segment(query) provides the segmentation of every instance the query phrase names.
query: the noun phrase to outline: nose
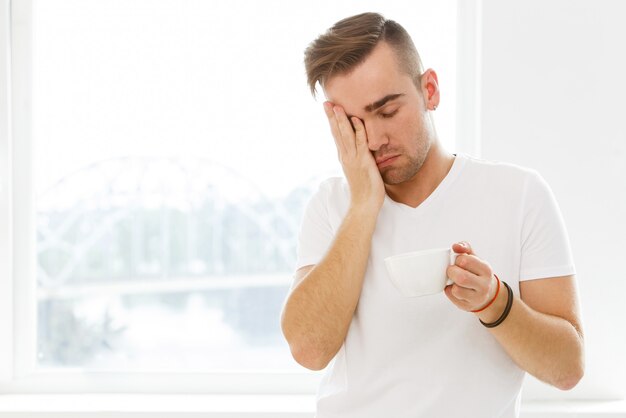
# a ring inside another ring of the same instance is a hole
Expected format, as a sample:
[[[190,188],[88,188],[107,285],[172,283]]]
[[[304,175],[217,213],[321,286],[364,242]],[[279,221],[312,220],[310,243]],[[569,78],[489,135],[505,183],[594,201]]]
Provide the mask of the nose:
[[[369,149],[373,152],[378,151],[381,147],[389,142],[389,139],[385,131],[382,126],[373,121],[365,122],[365,126],[367,137],[368,145]]]

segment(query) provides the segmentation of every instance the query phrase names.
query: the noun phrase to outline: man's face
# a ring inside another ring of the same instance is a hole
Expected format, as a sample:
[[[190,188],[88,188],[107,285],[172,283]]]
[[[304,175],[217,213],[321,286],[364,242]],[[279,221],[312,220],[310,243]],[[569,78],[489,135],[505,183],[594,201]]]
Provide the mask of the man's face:
[[[428,92],[419,90],[412,78],[399,68],[394,50],[384,42],[380,42],[365,61],[348,74],[334,76],[325,83],[324,91],[328,100],[344,109],[347,115],[359,117],[365,124],[369,148],[375,159],[384,182],[389,185],[402,183],[414,177],[424,163],[434,136],[434,129],[430,118],[426,116],[426,105],[423,94]]]

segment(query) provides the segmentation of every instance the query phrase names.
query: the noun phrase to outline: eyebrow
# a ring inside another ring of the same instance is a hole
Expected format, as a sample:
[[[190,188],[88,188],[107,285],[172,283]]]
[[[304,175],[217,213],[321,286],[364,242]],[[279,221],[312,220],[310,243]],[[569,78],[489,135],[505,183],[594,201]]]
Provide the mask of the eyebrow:
[[[399,93],[395,94],[390,94],[368,105],[364,108],[366,112],[371,112],[383,106],[390,101],[397,99],[397,98],[402,96],[405,94]]]

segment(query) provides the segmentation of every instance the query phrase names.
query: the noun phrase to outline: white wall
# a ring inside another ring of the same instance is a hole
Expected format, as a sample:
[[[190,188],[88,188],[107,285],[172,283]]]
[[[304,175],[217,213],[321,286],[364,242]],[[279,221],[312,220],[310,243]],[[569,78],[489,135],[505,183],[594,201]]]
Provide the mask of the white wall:
[[[626,397],[626,268],[623,262],[626,255],[626,93],[626,2],[617,0],[532,0],[518,1],[484,0],[482,6],[482,82],[481,97],[482,157],[512,162],[538,169],[553,188],[568,227],[577,269],[587,345],[587,371],[582,383],[566,397]],[[535,394],[537,385],[531,381],[527,393]]]

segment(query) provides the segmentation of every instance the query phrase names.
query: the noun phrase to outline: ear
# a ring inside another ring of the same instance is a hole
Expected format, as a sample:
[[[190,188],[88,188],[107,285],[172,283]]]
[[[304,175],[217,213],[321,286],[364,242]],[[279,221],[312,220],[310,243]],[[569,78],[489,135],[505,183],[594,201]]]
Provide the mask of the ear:
[[[426,109],[432,111],[436,109],[439,105],[440,99],[440,92],[438,84],[438,79],[437,75],[435,71],[431,69],[427,69],[421,76],[421,88],[425,103]]]

